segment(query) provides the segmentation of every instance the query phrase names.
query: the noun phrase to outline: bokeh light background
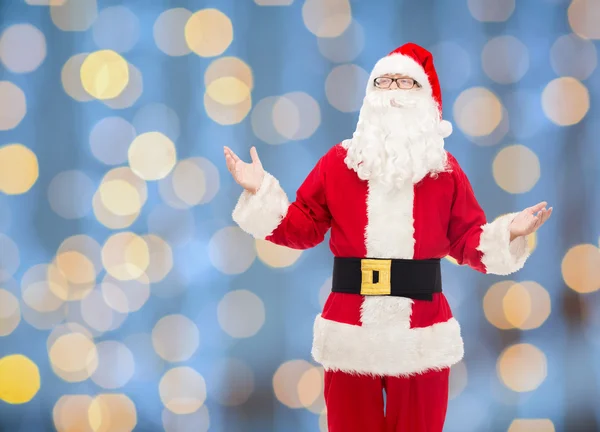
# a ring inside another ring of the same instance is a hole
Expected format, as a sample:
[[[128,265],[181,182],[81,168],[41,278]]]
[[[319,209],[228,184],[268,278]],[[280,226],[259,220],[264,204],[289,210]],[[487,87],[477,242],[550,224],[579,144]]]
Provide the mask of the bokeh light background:
[[[455,132],[445,143],[462,164],[489,219],[546,200],[556,209],[553,217],[530,242],[534,251],[524,270],[508,278],[484,276],[444,260],[444,287],[467,341],[465,360],[452,369],[447,431],[551,432],[600,430],[600,220],[600,124],[598,54],[600,3],[596,0],[458,0],[454,1],[274,0],[234,1],[2,0],[0,12],[0,429],[13,432],[206,431],[326,431],[326,415],[321,384],[323,372],[310,358],[312,324],[330,289],[332,258],[325,243],[310,251],[295,251],[254,240],[234,226],[230,215],[240,192],[223,165],[222,148],[226,144],[248,160],[248,148],[255,144],[266,168],[278,177],[290,197],[323,152],[353,133],[368,74],[377,59],[404,42],[415,41],[433,52],[443,88],[445,117],[455,124]]]

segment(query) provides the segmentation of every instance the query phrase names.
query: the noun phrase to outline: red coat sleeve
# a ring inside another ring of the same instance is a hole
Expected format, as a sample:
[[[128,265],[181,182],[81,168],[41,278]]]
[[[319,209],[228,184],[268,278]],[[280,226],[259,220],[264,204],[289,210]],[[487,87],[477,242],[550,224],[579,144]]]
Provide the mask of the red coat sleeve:
[[[454,192],[447,235],[450,242],[450,256],[454,258],[460,265],[466,264],[478,271],[485,272],[485,268],[482,262],[482,252],[478,250],[482,228],[486,222],[486,217],[475,196],[470,183],[466,175],[453,157],[449,156],[450,165],[454,182]]]
[[[480,272],[501,275],[506,275],[516,272],[522,268],[529,255],[526,237],[519,237],[511,242],[509,227],[516,213],[510,213],[499,217],[491,223],[486,223],[486,217],[475,196],[471,185],[467,177],[454,157],[449,154],[449,160],[454,180],[454,193],[450,216],[447,236],[450,243],[450,255],[461,265],[465,264]]]
[[[318,162],[297,191],[295,201],[290,204],[285,193],[276,178],[267,172],[257,194],[251,194],[245,191],[240,198],[233,214],[234,221],[245,231],[257,238],[264,239],[276,244],[296,249],[307,249],[315,246],[322,242],[331,225],[331,217],[327,204],[325,191],[326,161],[327,154]]]

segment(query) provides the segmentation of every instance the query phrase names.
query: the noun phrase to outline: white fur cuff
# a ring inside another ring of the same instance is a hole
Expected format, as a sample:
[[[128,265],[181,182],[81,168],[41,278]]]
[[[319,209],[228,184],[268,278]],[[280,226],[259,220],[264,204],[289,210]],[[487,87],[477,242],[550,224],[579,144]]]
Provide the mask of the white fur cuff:
[[[487,224],[482,227],[483,231],[481,235],[478,250],[483,253],[482,262],[485,265],[487,274],[506,275],[516,272],[521,269],[530,255],[526,237],[520,237],[510,242],[510,234],[509,227],[511,222],[518,213],[512,213],[500,217],[493,222]]]
[[[232,215],[233,219],[239,226],[244,231],[258,239],[264,239],[271,234],[279,225],[287,213],[288,208],[290,204],[286,195],[276,178],[266,172],[258,192],[253,194],[245,190],[240,197]]]
[[[424,328],[409,328],[398,325],[370,325],[356,326],[325,319],[318,315],[314,324],[314,338],[312,352],[313,359],[328,370],[359,374],[385,376],[407,376],[431,370],[438,370],[449,367],[460,361],[464,355],[464,347],[458,322],[453,318],[445,322]]]

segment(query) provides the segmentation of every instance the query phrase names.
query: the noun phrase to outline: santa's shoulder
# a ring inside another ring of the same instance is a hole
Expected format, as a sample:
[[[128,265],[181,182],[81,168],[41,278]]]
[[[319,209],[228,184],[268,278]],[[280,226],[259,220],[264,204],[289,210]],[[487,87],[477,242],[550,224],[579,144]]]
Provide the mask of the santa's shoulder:
[[[345,146],[343,141],[333,146],[324,154],[322,158],[324,162],[329,163],[335,163],[340,161],[343,162],[347,154],[347,147]]]
[[[453,154],[446,150],[447,158],[447,171],[449,172],[462,171],[460,164],[456,158]]]

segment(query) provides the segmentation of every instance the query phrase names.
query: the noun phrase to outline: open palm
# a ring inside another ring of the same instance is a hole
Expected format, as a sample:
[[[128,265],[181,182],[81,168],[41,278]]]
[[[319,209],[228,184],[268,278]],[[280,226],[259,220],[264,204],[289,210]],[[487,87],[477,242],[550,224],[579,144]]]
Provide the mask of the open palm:
[[[536,231],[546,222],[552,213],[552,208],[546,209],[547,202],[541,202],[520,212],[513,220],[510,226],[510,230],[512,238],[528,235]]]
[[[245,189],[253,193],[255,193],[259,188],[263,180],[265,173],[257,153],[255,147],[251,148],[250,153],[252,161],[251,163],[247,163],[241,160],[232,150],[225,146],[224,151],[227,168],[232,175],[235,181]]]

